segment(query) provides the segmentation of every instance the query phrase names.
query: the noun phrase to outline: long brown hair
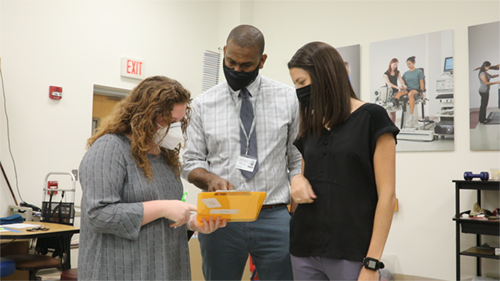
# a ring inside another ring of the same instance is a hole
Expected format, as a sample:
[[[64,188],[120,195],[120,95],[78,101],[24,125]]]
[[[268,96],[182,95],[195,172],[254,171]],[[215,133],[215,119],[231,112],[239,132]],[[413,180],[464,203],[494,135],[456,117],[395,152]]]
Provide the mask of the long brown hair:
[[[310,75],[311,81],[311,98],[309,107],[305,107],[301,104],[300,109],[301,121],[300,125],[299,136],[306,136],[313,134],[317,136],[322,135],[325,131],[325,125],[333,128],[344,122],[350,114],[351,110],[351,102],[350,98],[358,99],[350,83],[344,61],[336,49],[328,44],[321,42],[312,42],[303,46],[297,51],[288,64],[288,68],[299,68],[304,70]]]
[[[390,61],[387,72],[388,73],[390,74],[392,71],[391,65],[394,63],[398,63],[399,62],[397,58],[394,58]],[[399,73],[399,71],[397,67],[396,68],[394,71],[394,75],[397,76]]]
[[[153,142],[157,128],[156,121],[157,117],[162,117],[168,125],[167,133],[170,128],[170,124],[172,120],[171,112],[175,104],[187,104],[186,114],[181,123],[182,132],[184,133],[189,122],[190,118],[190,109],[189,104],[191,100],[190,92],[181,85],[178,81],[162,76],[153,76],[145,79],[131,91],[131,93],[118,103],[110,114],[104,118],[101,124],[92,137],[88,139],[87,146],[90,147],[100,137],[106,134],[112,133],[117,134],[124,134],[130,136],[131,142],[131,152],[139,167],[143,169],[144,173],[147,178],[152,179],[151,166],[146,156],[151,149],[151,143]],[[180,172],[180,164],[179,157],[180,145],[176,149],[172,150],[161,148],[163,156],[174,172],[178,175]]]
[[[482,67],[478,67],[473,70],[476,71],[481,69],[480,73],[481,72],[487,71],[485,69],[485,67],[489,67],[489,69],[496,70],[500,70],[500,64],[494,65],[492,66],[490,62],[488,61],[484,61],[482,65],[480,66]]]

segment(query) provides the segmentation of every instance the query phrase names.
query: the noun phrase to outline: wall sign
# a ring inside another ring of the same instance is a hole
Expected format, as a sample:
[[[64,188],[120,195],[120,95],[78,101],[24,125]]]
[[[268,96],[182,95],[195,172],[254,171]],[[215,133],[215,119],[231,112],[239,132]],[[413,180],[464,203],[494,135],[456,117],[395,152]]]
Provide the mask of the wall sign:
[[[123,57],[121,60],[121,76],[132,78],[143,79],[144,77],[144,63],[143,61],[131,58]]]

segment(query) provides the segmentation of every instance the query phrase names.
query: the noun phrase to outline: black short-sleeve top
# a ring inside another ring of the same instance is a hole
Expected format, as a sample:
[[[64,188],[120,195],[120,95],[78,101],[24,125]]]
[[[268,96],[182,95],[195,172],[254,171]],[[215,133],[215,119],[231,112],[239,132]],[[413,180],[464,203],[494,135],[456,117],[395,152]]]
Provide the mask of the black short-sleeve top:
[[[311,136],[299,138],[293,143],[301,153],[305,162],[304,175],[309,181],[317,197],[312,204],[300,204],[292,217],[290,224],[290,251],[292,255],[301,257],[318,256],[335,259],[344,259],[352,261],[361,261],[366,255],[371,237],[374,219],[375,210],[378,199],[373,164],[373,158],[378,137],[386,133],[393,133],[395,140],[399,130],[390,119],[385,109],[378,105],[370,103],[365,103],[353,112],[344,123],[318,137]]]
[[[394,85],[398,85],[398,75],[399,71],[397,74],[393,75],[390,74],[389,71],[387,71],[383,74],[387,75],[390,82],[391,83]],[[397,88],[393,88],[392,86],[393,92],[397,92],[398,90]]]

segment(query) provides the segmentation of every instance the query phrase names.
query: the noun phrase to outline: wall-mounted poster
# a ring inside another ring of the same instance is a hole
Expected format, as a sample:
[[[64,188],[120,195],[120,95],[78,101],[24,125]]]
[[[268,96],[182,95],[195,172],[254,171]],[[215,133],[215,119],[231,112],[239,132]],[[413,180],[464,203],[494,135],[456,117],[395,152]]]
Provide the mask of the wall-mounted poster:
[[[336,49],[342,57],[346,66],[349,76],[350,81],[354,91],[360,99],[360,45],[359,45],[354,45],[343,47],[336,47]]]
[[[474,151],[481,150],[500,150],[500,81],[499,77],[500,59],[500,21],[468,27],[469,53],[469,91],[470,145],[470,149]]]
[[[419,35],[372,43],[370,45],[370,79],[371,101],[378,104],[386,109],[390,117],[399,129],[397,151],[445,151],[454,150],[454,99],[453,76],[453,34],[450,30]]]

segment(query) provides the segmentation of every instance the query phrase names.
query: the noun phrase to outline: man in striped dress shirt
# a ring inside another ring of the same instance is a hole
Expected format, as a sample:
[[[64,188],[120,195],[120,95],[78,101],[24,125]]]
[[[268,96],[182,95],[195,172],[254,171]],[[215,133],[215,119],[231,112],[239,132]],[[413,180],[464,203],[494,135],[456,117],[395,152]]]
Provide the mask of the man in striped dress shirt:
[[[261,280],[293,280],[289,254],[289,224],[290,216],[286,205],[291,203],[289,184],[292,178],[301,173],[301,155],[293,144],[298,132],[299,116],[299,106],[294,88],[260,75],[258,70],[263,68],[267,56],[264,52],[264,37],[258,29],[249,25],[241,25],[234,28],[229,35],[224,50],[223,64],[226,81],[220,83],[196,97],[193,102],[191,120],[187,130],[187,140],[185,150],[182,176],[204,191],[227,190],[263,191],[267,193],[264,205],[257,220],[253,222],[238,222],[228,223],[226,227],[208,235],[199,234],[199,238],[203,261],[203,272],[206,280],[241,280],[249,253]],[[243,133],[244,127],[240,114],[242,103],[242,95],[248,96],[253,109],[253,117],[250,128]],[[236,167],[244,166],[251,161],[256,164],[254,170],[250,169],[250,175],[246,174]],[[256,138],[256,147],[250,140],[252,136]],[[248,151],[256,153],[253,157]]]

